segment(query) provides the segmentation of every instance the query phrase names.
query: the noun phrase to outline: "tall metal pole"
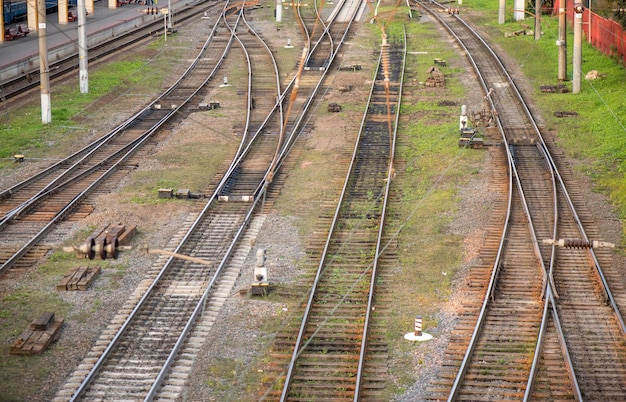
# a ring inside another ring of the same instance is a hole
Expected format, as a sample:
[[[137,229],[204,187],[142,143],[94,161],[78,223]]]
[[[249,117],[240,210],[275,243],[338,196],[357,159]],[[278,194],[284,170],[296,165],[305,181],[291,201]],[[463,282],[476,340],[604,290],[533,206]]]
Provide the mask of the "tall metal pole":
[[[559,46],[558,53],[558,81],[567,81],[567,59],[566,61],[567,54],[566,27],[566,23],[565,0],[559,0],[558,37],[557,46]]]
[[[573,86],[572,93],[579,93],[581,88],[582,62],[582,24],[583,8],[581,4],[574,4],[574,38],[573,71]]]
[[[88,55],[86,35],[86,19],[85,0],[78,0],[77,4],[78,10],[78,34],[79,56],[79,79],[80,93],[84,94],[88,93]]]
[[[499,4],[498,23],[500,24],[504,24],[505,22],[505,16],[506,0],[499,0]]]
[[[48,124],[51,122],[51,104],[49,78],[48,55],[46,32],[46,19],[45,0],[37,0],[37,7],[38,33],[38,38],[40,61],[40,77],[42,124]]]

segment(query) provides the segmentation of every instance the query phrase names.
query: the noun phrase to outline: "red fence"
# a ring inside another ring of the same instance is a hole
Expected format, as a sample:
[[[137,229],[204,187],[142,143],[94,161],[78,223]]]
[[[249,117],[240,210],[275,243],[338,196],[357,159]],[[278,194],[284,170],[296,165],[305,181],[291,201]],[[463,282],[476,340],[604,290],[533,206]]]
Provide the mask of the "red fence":
[[[583,31],[587,38],[595,48],[607,55],[615,56],[621,59],[626,63],[626,32],[619,23],[600,16],[584,8],[583,15]],[[559,1],[565,1],[567,17],[569,24],[573,24],[574,19],[573,10],[574,0],[556,0],[554,3],[554,13],[558,14],[559,6]]]

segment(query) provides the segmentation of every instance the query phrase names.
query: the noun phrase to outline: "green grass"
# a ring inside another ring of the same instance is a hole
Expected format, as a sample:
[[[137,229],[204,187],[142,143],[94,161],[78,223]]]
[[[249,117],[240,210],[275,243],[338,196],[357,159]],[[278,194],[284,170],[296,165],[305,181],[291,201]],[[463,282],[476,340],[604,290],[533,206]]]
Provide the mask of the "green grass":
[[[43,380],[54,371],[54,364],[47,363],[49,353],[36,356],[30,356],[10,355],[9,351],[14,340],[27,328],[31,321],[37,318],[46,311],[55,311],[55,317],[64,317],[71,307],[68,303],[64,302],[57,294],[43,291],[38,288],[19,286],[11,292],[3,295],[0,301],[0,339],[4,339],[0,347],[0,384],[2,384],[2,399],[7,401],[18,400],[24,400],[24,389],[36,388],[39,382]],[[54,344],[51,349],[55,349]]]
[[[4,290],[0,296],[0,356],[0,387],[2,391],[2,400],[31,400],[34,395],[40,394],[48,376],[59,375],[58,370],[65,370],[66,362],[60,364],[55,360],[65,346],[59,346],[64,342],[54,343],[40,356],[18,356],[8,354],[12,343],[32,321],[46,311],[54,311],[56,317],[64,317],[66,323],[85,323],[93,314],[101,315],[103,306],[102,298],[109,290],[117,287],[127,268],[121,261],[79,260],[73,253],[55,252],[35,270],[29,271],[22,284]],[[15,165],[8,158],[17,153],[25,154],[26,158],[58,158],[67,154],[91,127],[84,126],[85,115],[105,97],[118,96],[129,91],[144,96],[149,96],[162,85],[164,79],[179,62],[176,56],[181,50],[169,49],[168,55],[159,50],[148,50],[135,53],[125,61],[111,62],[101,67],[91,69],[89,75],[89,94],[80,94],[78,86],[52,87],[52,123],[42,125],[40,107],[36,101],[31,105],[6,111],[0,118],[0,174],[7,174]],[[65,300],[55,287],[64,275],[76,267],[87,263],[91,266],[98,265],[103,269],[96,283],[99,294],[91,303],[77,306]],[[64,246],[75,245],[84,240],[95,228],[89,226],[65,242]],[[160,68],[153,68],[157,62]],[[63,341],[63,329],[60,336]]]
[[[91,105],[106,94],[118,93],[140,85],[144,90],[160,86],[169,69],[153,69],[153,59],[144,55],[137,55],[127,60],[108,63],[105,68],[93,69],[89,74],[89,93],[81,94],[77,85],[73,87],[65,86],[57,89],[53,84],[51,89],[52,121],[48,124],[42,124],[41,108],[37,103],[14,110],[10,110],[0,117],[0,134],[2,138],[0,145],[0,169],[9,168],[14,164],[9,159],[16,154],[23,154],[28,158],[55,158],[66,154],[68,148],[75,148],[75,141],[84,135],[89,128],[82,125],[83,115]],[[177,51],[173,50],[169,56],[170,60],[161,64],[172,64],[176,58]]]
[[[533,90],[534,99],[540,109],[547,128],[556,132],[559,144],[569,156],[577,160],[579,169],[592,178],[597,190],[606,194],[619,211],[622,219],[626,217],[626,110],[624,87],[626,72],[621,61],[605,55],[591,47],[584,37],[582,49],[582,72],[581,89],[580,93],[550,94],[540,92],[540,85],[558,85],[558,48],[554,45],[558,35],[558,18],[543,15],[542,23],[542,38],[537,41],[531,36],[504,38],[503,32],[519,29],[520,23],[510,21],[503,25],[497,25],[497,14],[490,13],[483,20],[483,27],[489,32],[491,39],[516,60]],[[567,53],[567,64],[568,80],[573,80],[573,28],[568,24]],[[580,115],[576,118],[558,118],[553,115],[557,111],[575,111]],[[591,70],[597,70],[601,76],[598,80],[587,81],[584,76]],[[472,8],[487,9],[480,6],[481,2],[472,3]],[[571,89],[572,81],[565,81],[565,85]],[[534,20],[529,19],[523,22],[532,25]]]

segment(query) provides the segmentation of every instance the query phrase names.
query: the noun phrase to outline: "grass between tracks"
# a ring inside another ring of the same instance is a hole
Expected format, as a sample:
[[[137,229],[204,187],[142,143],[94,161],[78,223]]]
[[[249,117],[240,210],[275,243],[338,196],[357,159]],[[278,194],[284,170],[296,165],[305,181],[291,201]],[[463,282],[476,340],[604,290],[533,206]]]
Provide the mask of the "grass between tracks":
[[[540,92],[540,85],[558,85],[558,49],[555,45],[558,35],[558,18],[543,14],[541,40],[535,40],[533,36],[504,37],[504,33],[521,29],[521,23],[534,26],[534,20],[530,19],[522,22],[515,22],[510,14],[503,25],[497,24],[497,4],[483,1],[468,4],[468,8],[482,12],[477,18],[478,25],[490,35],[490,39],[504,49],[515,61],[532,87],[533,95],[548,129],[553,130],[558,138],[558,143],[576,163],[576,168],[593,179],[597,190],[607,195],[612,203],[619,209],[622,221],[626,216],[626,110],[624,82],[626,82],[626,71],[620,59],[607,56],[595,49],[583,37],[581,90],[578,94],[568,93],[549,94]],[[567,25],[567,81],[563,83],[571,90],[573,75],[573,27]],[[558,111],[578,112],[578,118],[558,118],[553,115]],[[593,81],[585,79],[586,73],[596,69],[601,77]],[[626,226],[623,230],[622,244],[626,235]]]
[[[0,175],[9,175],[13,169],[27,166],[17,164],[11,160],[13,155],[18,153],[26,155],[25,165],[40,158],[55,159],[78,149],[90,131],[109,126],[110,122],[93,123],[92,114],[102,116],[98,109],[110,108],[112,114],[120,112],[116,108],[128,98],[134,103],[128,113],[135,111],[151,98],[180,61],[182,46],[176,46],[176,37],[168,39],[167,53],[161,40],[124,60],[112,62],[89,71],[89,94],[79,94],[78,84],[52,87],[52,123],[42,126],[40,108],[36,103],[5,111],[0,118]],[[103,298],[109,297],[108,290],[119,287],[119,280],[125,275],[126,267],[123,262],[88,261],[90,266],[99,265],[102,269],[96,289],[77,295],[64,295],[56,291],[55,286],[62,277],[78,265],[74,255],[56,251],[36,270],[23,275],[17,281],[4,279],[0,292],[0,388],[2,401],[46,400],[51,391],[44,388],[48,377],[64,376],[73,362],[58,360],[59,345],[55,345],[40,356],[17,356],[8,354],[12,343],[32,321],[46,311],[54,311],[56,317],[64,317],[66,325],[62,332],[72,331],[75,326],[103,313]],[[195,190],[194,183],[203,183],[197,176],[206,175],[210,168],[202,164],[203,158],[190,158],[184,168],[199,173],[182,175],[180,169],[162,172],[159,177],[164,183],[153,180],[151,189],[141,188],[141,174],[136,181],[134,190],[127,190],[134,202],[146,203],[149,198],[156,198],[157,184],[183,183]],[[95,228],[90,227],[68,240],[66,245],[78,244]],[[182,144],[180,150],[169,156],[167,163],[179,161],[181,153],[192,152]]]
[[[85,121],[98,100],[105,96],[125,93],[130,87],[137,92],[154,93],[153,88],[160,87],[161,83],[168,74],[167,61],[163,62],[164,53],[156,45],[141,54],[123,61],[110,62],[105,68],[92,69],[89,73],[89,93],[81,94],[77,83],[71,87],[67,85],[58,87],[51,86],[52,122],[43,126],[40,105],[32,104],[13,110],[6,110],[0,117],[0,133],[2,137],[0,144],[0,170],[12,167],[12,155],[23,154],[28,159],[53,158],[66,155],[68,149],[78,150],[77,144],[82,144],[80,140],[90,128]],[[176,58],[177,49],[173,49],[168,56],[171,65]],[[155,69],[157,59],[163,61]]]
[[[479,167],[482,151],[458,150],[457,115],[466,92],[457,78],[461,71],[454,67],[456,52],[431,25],[416,20],[408,24],[410,57],[408,74],[413,75],[415,95],[404,107],[398,157],[404,161],[404,172],[399,172],[393,188],[404,202],[391,208],[399,217],[395,229],[398,237],[400,261],[391,288],[392,297],[391,312],[385,320],[390,348],[392,379],[387,395],[401,392],[415,380],[416,368],[427,363],[428,344],[411,344],[402,339],[403,334],[412,331],[415,314],[423,315],[425,331],[438,335],[438,310],[452,292],[451,281],[461,262],[461,237],[450,232],[450,225],[459,207],[458,187],[471,178],[483,174]],[[613,59],[603,56],[584,44],[583,73],[596,69],[605,76],[596,81],[583,81],[581,94],[541,94],[539,85],[556,84],[556,20],[544,17],[544,35],[540,41],[527,37],[504,38],[501,32],[518,30],[521,24],[511,21],[497,26],[497,10],[489,9],[488,17],[477,18],[483,29],[519,63],[534,91],[535,99],[549,128],[557,132],[560,143],[570,155],[580,160],[579,168],[594,178],[598,191],[606,192],[624,216],[626,212],[625,109],[622,86],[626,78],[623,67]],[[19,152],[31,158],[59,156],[85,132],[80,115],[100,98],[128,86],[147,93],[165,77],[167,69],[154,68],[159,59],[155,51],[148,57],[140,57],[90,72],[90,95],[80,95],[77,90],[52,92],[53,124],[42,127],[39,107],[10,111],[0,116],[0,168],[9,170],[14,166],[12,161],[3,159]],[[28,358],[8,356],[9,343],[42,311],[53,310],[61,317],[73,307],[53,292],[17,285],[3,294],[0,303],[0,338],[3,342],[0,352],[0,387],[7,400],[24,400],[38,391],[42,379],[52,374],[55,366],[54,352]],[[279,200],[276,205],[281,214],[298,216],[305,237],[314,230],[319,195],[332,194],[329,177],[335,176],[336,148],[319,149],[310,145],[305,146],[307,155],[286,184],[284,193],[297,194],[299,202],[287,204]],[[154,188],[178,185],[187,172],[209,170],[215,167],[194,164],[183,169],[172,169],[197,148],[181,143],[179,151],[161,156],[163,165],[162,176],[138,174],[127,190],[134,203],[147,203]],[[237,361],[224,361],[209,374],[211,386],[225,387],[224,394],[241,395],[263,375],[254,370],[244,379],[239,372],[243,369]],[[424,79],[434,56],[451,62],[446,69],[446,91],[426,91],[417,84]],[[41,280],[51,286],[69,268],[67,256],[56,254],[34,275],[46,276]],[[371,32],[352,41],[364,44],[361,57],[372,55],[371,44],[380,42],[377,24],[366,24],[361,28]],[[557,119],[551,114],[555,111],[578,111],[578,119]],[[111,286],[115,286],[115,277],[123,274],[123,267],[108,267]],[[97,313],[99,303],[96,299],[76,315]],[[477,1],[471,6],[483,11],[495,6],[492,1]],[[240,392],[227,391],[236,372]],[[440,106],[437,101],[442,97],[458,102],[456,106]],[[193,178],[188,185],[192,190],[201,186],[202,178]],[[397,25],[389,25],[389,32],[397,32]],[[268,333],[274,323],[267,322]],[[343,113],[352,109],[346,104]]]

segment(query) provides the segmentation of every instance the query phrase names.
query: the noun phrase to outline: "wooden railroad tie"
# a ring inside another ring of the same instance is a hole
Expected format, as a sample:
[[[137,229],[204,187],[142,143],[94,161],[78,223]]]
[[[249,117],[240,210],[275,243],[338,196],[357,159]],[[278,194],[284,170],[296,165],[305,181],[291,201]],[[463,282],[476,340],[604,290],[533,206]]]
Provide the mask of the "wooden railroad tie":
[[[127,245],[136,232],[136,226],[127,227],[121,223],[116,224],[108,224],[101,227],[95,231],[92,235],[96,242],[96,244],[106,238],[107,243],[110,244],[116,237],[120,245]]]
[[[554,116],[558,118],[573,117],[578,117],[578,113],[577,112],[569,111],[555,111],[554,114]]]
[[[562,84],[558,84],[560,85],[546,85],[540,86],[540,88],[541,92],[546,93],[565,93],[569,92],[567,87]]]
[[[55,319],[54,312],[44,312],[40,317],[32,321],[28,328],[23,332],[13,344],[10,350],[10,354],[23,355],[32,355],[41,354],[53,341],[57,339],[60,333],[64,320],[63,318]]]
[[[91,284],[93,282],[100,271],[100,267],[86,267],[82,266],[75,269],[63,277],[63,278],[56,286],[58,290],[68,291],[77,290],[85,291]]]

